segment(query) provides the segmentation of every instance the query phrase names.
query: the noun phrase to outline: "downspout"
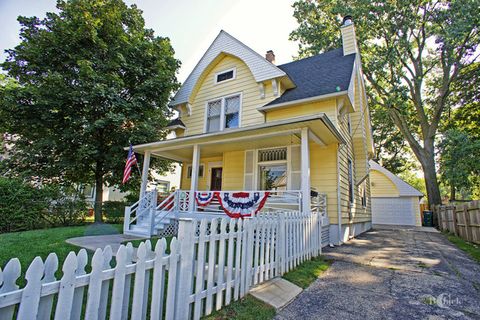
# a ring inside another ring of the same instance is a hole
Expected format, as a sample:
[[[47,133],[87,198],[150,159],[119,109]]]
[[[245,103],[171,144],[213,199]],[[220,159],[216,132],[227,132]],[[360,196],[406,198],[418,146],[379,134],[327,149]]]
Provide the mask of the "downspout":
[[[338,234],[338,242],[339,246],[342,242],[341,240],[342,234],[342,222],[341,201],[341,191],[340,184],[341,180],[340,165],[340,152],[343,145],[342,146],[339,142],[337,149],[337,208]]]

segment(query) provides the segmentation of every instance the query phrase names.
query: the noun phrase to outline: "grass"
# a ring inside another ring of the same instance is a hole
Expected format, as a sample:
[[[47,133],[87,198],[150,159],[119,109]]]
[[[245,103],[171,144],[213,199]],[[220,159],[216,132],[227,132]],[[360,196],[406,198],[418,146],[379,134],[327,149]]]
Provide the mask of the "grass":
[[[36,256],[40,256],[44,260],[52,251],[57,254],[59,261],[59,271],[63,262],[70,251],[78,252],[81,248],[66,243],[65,240],[74,237],[90,235],[112,234],[121,232],[123,225],[102,225],[93,224],[89,225],[52,228],[10,233],[0,234],[0,267],[3,269],[7,262],[16,256],[20,261],[22,268],[22,277],[31,262]],[[24,284],[20,280],[18,284]],[[56,272],[60,274],[62,271]]]
[[[233,302],[229,305],[222,308],[221,310],[213,312],[211,315],[203,317],[202,320],[237,320],[262,320],[273,319],[276,313],[275,308],[257,299],[250,295],[246,295],[244,298]]]
[[[459,237],[454,235],[454,234],[449,233],[445,233],[449,241],[456,245],[459,248],[465,252],[470,256],[477,262],[480,263],[480,246],[476,244],[468,242]]]
[[[295,269],[283,275],[283,278],[291,282],[304,289],[306,288],[314,281],[324,272],[328,269],[332,262],[332,261],[324,259],[321,255],[308,261],[306,261],[300,265]]]

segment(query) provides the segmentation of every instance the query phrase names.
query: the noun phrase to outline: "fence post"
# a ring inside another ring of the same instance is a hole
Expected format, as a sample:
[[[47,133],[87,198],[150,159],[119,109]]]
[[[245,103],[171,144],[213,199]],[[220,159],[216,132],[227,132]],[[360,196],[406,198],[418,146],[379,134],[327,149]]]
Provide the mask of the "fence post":
[[[465,204],[463,207],[465,226],[465,230],[466,240],[472,242],[473,242],[473,230],[472,230],[470,217],[469,206],[468,204]]]
[[[124,220],[124,224],[123,229],[124,233],[128,231],[129,231],[130,218],[131,212],[131,208],[132,207],[129,206],[125,207]]]
[[[442,221],[441,212],[438,210],[436,205],[432,205],[434,206],[431,206],[432,211],[434,216],[437,216],[438,222],[438,226],[439,230],[442,230]],[[421,211],[421,223],[423,226],[423,211]]]
[[[278,254],[278,262],[279,266],[277,268],[277,276],[279,276],[283,275],[286,271],[286,246],[287,238],[286,240],[285,219],[285,214],[286,213],[283,212],[279,213],[279,234],[277,240],[278,245],[279,243]]]
[[[450,209],[452,209],[452,215],[453,231],[456,236],[460,235],[459,234],[458,232],[457,219],[456,209],[455,206],[450,206]]]
[[[157,208],[153,207],[149,209],[150,215],[150,226],[149,235],[151,236],[155,234],[155,221],[156,209]]]
[[[178,277],[178,286],[177,297],[175,306],[169,306],[175,308],[175,319],[190,319],[190,304],[188,303],[193,286],[194,246],[195,242],[194,243],[196,220],[188,218],[180,218],[179,221],[178,234],[178,238],[180,242],[180,265]]]

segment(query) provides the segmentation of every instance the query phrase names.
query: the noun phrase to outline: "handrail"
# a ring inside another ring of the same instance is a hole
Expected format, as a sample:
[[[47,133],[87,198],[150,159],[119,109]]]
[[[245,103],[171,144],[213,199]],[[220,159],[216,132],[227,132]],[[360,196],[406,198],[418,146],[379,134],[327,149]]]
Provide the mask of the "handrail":
[[[130,231],[130,227],[134,222],[138,222],[138,218],[143,216],[149,213],[151,209],[156,207],[157,192],[156,188],[152,190],[145,193],[143,197],[142,197],[136,202],[132,205],[125,208],[124,221],[124,233]],[[136,216],[132,219],[132,215]]]
[[[171,213],[176,210],[175,205],[176,207],[176,203],[177,191],[174,191],[166,198],[156,207],[155,219],[155,223],[157,224],[161,222],[163,220]],[[165,213],[157,222],[156,220],[157,216],[159,216],[162,212],[166,212]],[[167,206],[166,210],[161,210],[166,206]]]

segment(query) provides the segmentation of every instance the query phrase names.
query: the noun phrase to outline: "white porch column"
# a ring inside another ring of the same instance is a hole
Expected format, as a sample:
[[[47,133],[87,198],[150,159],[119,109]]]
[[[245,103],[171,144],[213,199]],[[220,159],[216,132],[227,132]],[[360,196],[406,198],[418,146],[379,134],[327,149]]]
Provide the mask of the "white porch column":
[[[195,202],[194,197],[196,189],[197,191],[198,179],[199,166],[200,152],[200,148],[197,144],[193,146],[192,168],[191,179],[190,195],[189,200],[189,212],[193,212],[195,208]]]
[[[303,212],[310,212],[311,201],[310,194],[311,187],[310,186],[310,171],[309,148],[309,128],[302,128],[301,135],[301,180],[302,202],[302,208]]]
[[[149,151],[145,151],[143,164],[142,175],[141,185],[140,194],[140,198],[143,198],[145,195],[148,179],[148,174],[150,162],[151,152]]]

